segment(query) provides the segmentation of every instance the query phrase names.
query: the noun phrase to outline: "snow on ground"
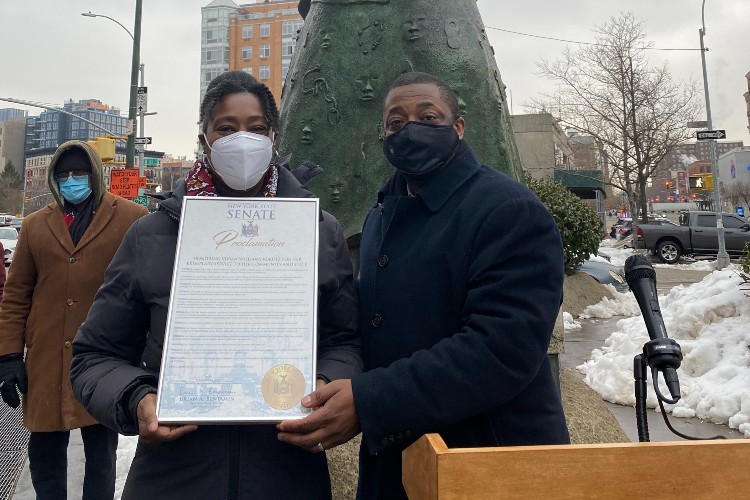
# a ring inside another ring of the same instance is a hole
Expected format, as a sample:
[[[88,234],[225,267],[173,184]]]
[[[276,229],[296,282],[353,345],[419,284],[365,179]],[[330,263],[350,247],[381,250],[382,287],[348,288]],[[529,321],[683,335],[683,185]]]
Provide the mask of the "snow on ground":
[[[606,287],[613,296],[613,300],[605,297],[598,303],[587,307],[578,318],[581,319],[598,318],[602,319],[619,316],[634,316],[640,314],[640,310],[634,295],[631,292],[623,293],[618,292],[613,286],[608,284]]]
[[[114,498],[120,500],[125,482],[132,460],[134,456],[138,440],[137,436],[121,436],[119,438],[117,454],[117,474],[115,488],[115,494]],[[80,484],[82,484],[83,478],[81,475]]]
[[[716,269],[716,259],[704,259],[702,260],[696,260],[693,262],[689,262],[673,264],[655,263],[654,262],[653,267],[700,271],[712,271]]]
[[[666,405],[666,409],[679,417],[695,417],[739,429],[746,437],[750,437],[750,325],[750,287],[740,290],[741,280],[737,266],[733,265],[724,270],[712,272],[700,282],[687,286],[679,285],[660,297],[660,304],[668,335],[680,344],[684,357],[679,372],[682,399],[675,405]],[[603,318],[621,315],[630,316],[617,322],[616,329],[606,341],[603,347],[592,352],[591,359],[577,368],[585,375],[585,382],[597,391],[607,401],[634,406],[633,373],[633,357],[642,351],[643,344],[650,339],[633,294],[619,294],[615,292],[614,300],[607,299],[586,309],[581,317],[594,317]],[[654,408],[658,404],[650,381],[647,405]],[[613,260],[621,258],[621,249],[610,254]]]
[[[582,328],[581,324],[573,318],[572,314],[567,312],[563,312],[564,330],[577,330]]]
[[[636,253],[646,253],[645,249],[636,251],[632,248],[625,248],[624,244],[631,244],[631,240],[616,240],[612,238],[606,238],[601,242],[598,256],[592,255],[591,260],[603,262],[609,262],[614,265],[620,267],[624,266],[626,258]],[[716,259],[704,258],[700,260],[695,260],[683,257],[679,264],[667,264],[656,262],[652,266],[673,269],[705,271],[713,271],[716,267]],[[603,254],[611,258],[608,260],[600,255]]]

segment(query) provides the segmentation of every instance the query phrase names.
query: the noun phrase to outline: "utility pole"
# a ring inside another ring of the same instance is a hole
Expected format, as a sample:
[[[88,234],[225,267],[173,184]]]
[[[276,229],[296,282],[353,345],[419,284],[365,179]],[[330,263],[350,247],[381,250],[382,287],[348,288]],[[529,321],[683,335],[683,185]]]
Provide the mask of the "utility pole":
[[[139,178],[144,177],[145,173],[144,166],[144,157],[145,145],[141,145],[139,152]],[[146,113],[146,109],[141,109],[139,113],[140,122],[138,129],[141,137],[145,137],[145,131],[144,118]],[[145,88],[145,65],[141,63],[140,66],[140,86]],[[145,190],[139,189],[138,194],[142,195]]]
[[[710,151],[711,169],[713,177],[714,191],[714,206],[716,214],[716,219],[718,242],[718,249],[716,269],[720,270],[726,267],[730,264],[730,259],[726,250],[720,193],[720,185],[716,157],[715,139],[710,139]],[[702,27],[699,31],[703,73],[708,130],[713,130],[709,93],[705,54],[707,50],[704,46],[704,38],[706,30],[705,25],[705,0],[703,0],[702,7]]]
[[[133,40],[133,49],[132,58],[129,112],[128,118],[133,125],[133,132],[128,136],[126,152],[126,168],[134,168],[135,146],[135,137],[137,136],[136,117],[136,111],[138,80],[138,76],[140,61],[140,46],[141,28],[142,6],[142,0],[136,0],[135,21]]]

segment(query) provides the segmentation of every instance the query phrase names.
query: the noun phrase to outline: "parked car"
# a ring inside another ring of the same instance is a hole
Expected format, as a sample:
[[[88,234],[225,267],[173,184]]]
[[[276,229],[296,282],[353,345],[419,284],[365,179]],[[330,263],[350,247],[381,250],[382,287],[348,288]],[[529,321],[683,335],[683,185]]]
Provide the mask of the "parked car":
[[[619,238],[624,238],[632,234],[633,226],[632,218],[627,218],[625,219],[620,219],[611,227],[610,236],[614,238],[618,238],[618,228],[619,230]],[[668,225],[674,226],[678,225],[664,217],[660,217],[650,217],[645,224]],[[644,224],[644,221],[638,220],[638,225]]]
[[[610,263],[597,260],[593,260],[589,259],[581,264],[578,271],[588,274],[601,284],[609,284],[615,287],[618,292],[624,293],[629,291],[629,288],[622,273],[622,269]]]
[[[16,245],[19,237],[19,232],[14,228],[9,226],[0,227],[0,240],[4,248],[4,253],[3,260],[5,265],[8,266],[11,264]]]
[[[677,262],[683,255],[716,255],[718,251],[718,241],[715,212],[699,211],[683,212],[680,217],[680,224],[676,226],[647,225],[639,226],[634,244],[635,248],[649,250],[664,263],[672,264]],[[750,224],[743,218],[735,214],[723,213],[722,220],[724,227],[724,237],[727,254],[738,256],[743,254],[745,243],[750,242]]]
[[[632,232],[632,218],[626,218],[622,219],[618,218],[611,228],[609,235],[613,238],[622,238],[629,236]]]
[[[20,233],[21,227],[22,227],[23,217],[13,217],[10,222],[10,226],[13,227]]]

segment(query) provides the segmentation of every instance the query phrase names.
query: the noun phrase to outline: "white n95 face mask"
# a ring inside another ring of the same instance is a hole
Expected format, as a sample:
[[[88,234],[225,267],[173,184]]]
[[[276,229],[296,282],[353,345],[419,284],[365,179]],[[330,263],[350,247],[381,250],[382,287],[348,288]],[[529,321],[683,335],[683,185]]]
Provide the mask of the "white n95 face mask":
[[[211,151],[210,162],[216,172],[226,184],[230,188],[241,191],[248,190],[257,184],[268,169],[273,155],[273,143],[269,137],[248,132],[237,132],[217,140],[209,146]]]

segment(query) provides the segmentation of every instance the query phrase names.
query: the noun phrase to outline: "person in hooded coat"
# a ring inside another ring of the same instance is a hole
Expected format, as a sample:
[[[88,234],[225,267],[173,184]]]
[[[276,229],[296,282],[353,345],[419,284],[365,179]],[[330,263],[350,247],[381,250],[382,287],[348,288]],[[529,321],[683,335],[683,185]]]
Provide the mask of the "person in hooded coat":
[[[0,305],[0,389],[5,404],[16,407],[20,404],[18,391],[22,392],[24,424],[31,433],[28,448],[31,478],[38,499],[65,499],[67,489],[67,447],[70,429],[81,429],[86,459],[83,499],[113,498],[114,490],[117,434],[97,422],[74,397],[69,378],[73,338],[84,319],[103,280],[105,271],[130,226],[147,212],[146,208],[107,192],[102,162],[95,150],[83,141],[68,141],[56,150],[48,170],[48,184],[55,201],[25,218]]]

